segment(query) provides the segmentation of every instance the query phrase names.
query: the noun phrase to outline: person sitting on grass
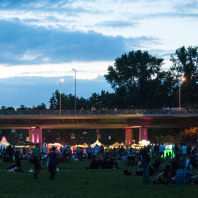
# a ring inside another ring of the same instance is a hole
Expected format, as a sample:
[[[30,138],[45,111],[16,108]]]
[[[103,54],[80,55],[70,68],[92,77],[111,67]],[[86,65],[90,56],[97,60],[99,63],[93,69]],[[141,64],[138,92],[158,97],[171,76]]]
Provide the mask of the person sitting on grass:
[[[154,162],[153,165],[153,167],[155,171],[159,171],[162,164],[161,162],[161,158],[159,157],[157,157]]]
[[[163,172],[159,173],[155,180],[153,180],[153,183],[156,184],[167,184],[171,182],[171,167],[170,165],[166,165],[166,166]]]
[[[94,155],[93,154],[92,160],[90,166],[91,167],[86,167],[86,169],[100,169],[98,168],[105,169],[116,169],[120,168],[118,164],[119,163],[114,162],[114,159],[111,157],[106,159],[101,156],[100,151],[97,156],[97,157]]]
[[[7,168],[8,171],[11,172],[23,172],[23,171],[21,166],[20,155],[19,151],[16,151],[15,156],[15,164],[14,165]]]

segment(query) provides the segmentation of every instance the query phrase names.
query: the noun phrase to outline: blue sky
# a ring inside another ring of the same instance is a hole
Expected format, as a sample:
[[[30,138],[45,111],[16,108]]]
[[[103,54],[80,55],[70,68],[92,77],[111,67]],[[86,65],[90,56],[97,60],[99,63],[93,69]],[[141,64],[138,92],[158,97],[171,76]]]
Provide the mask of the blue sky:
[[[17,107],[21,105],[30,106],[37,105],[44,103],[48,106],[48,102],[54,91],[59,88],[61,78],[65,78],[61,86],[64,93],[68,94],[70,93],[74,94],[74,72],[72,68],[77,69],[77,96],[88,98],[93,92],[100,93],[102,89],[108,91],[112,91],[110,85],[106,83],[103,75],[107,73],[107,67],[113,64],[115,59],[123,54],[133,50],[145,50],[154,55],[165,59],[164,69],[170,67],[169,56],[178,48],[182,46],[193,46],[197,45],[198,25],[198,0],[187,0],[185,1],[175,0],[75,0],[2,0],[0,2],[0,98],[0,106],[12,106]]]

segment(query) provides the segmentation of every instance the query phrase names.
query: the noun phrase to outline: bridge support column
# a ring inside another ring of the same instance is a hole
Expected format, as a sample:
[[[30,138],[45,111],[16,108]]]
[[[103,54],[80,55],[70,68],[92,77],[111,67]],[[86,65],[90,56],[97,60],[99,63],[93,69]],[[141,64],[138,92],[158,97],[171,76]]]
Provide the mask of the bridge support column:
[[[139,127],[139,141],[143,140],[147,140],[147,135],[148,131],[147,133],[147,127]]]
[[[130,146],[132,144],[133,138],[133,129],[131,128],[126,128],[125,131],[125,144],[126,146]]]
[[[99,129],[96,129],[97,138],[98,140],[101,139],[101,135]]]
[[[29,142],[33,142],[34,144],[34,139],[35,139],[34,135],[35,133],[35,129],[34,128],[30,128],[29,131]]]
[[[30,128],[29,131],[29,142],[38,143],[40,143],[42,146],[42,128],[41,127],[37,127],[35,128]]]

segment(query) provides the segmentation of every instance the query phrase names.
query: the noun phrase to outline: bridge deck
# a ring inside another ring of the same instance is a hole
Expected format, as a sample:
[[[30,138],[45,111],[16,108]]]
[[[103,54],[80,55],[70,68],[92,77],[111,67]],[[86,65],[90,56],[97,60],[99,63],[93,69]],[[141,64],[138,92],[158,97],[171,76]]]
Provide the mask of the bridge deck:
[[[180,112],[175,113],[159,112],[155,114],[147,112],[145,113],[135,113],[131,114],[127,112],[124,114],[116,114],[115,112],[111,114],[106,112],[102,114],[102,112],[98,113],[94,112],[83,112],[79,112],[75,114],[67,114],[70,112],[62,112],[61,111],[62,115],[58,114],[54,115],[55,112],[50,111],[50,114],[45,111],[40,111],[40,114],[36,114],[29,111],[24,114],[16,114],[16,113],[0,115],[0,129],[13,128],[23,128],[40,127],[48,129],[56,128],[65,129],[93,129],[100,128],[98,129],[115,128],[124,128],[145,126],[148,127],[164,127],[168,128],[185,127],[198,127],[198,113]]]

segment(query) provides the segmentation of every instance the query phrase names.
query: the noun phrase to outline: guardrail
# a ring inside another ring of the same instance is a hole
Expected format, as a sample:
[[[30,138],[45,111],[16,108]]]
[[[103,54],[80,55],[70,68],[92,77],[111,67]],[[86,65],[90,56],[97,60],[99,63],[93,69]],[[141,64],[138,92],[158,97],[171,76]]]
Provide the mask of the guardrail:
[[[141,114],[146,115],[150,114],[157,115],[163,115],[186,114],[198,114],[198,109],[189,109],[169,108],[165,108],[163,109],[122,109],[117,110],[119,109],[110,110],[112,109],[98,110],[62,110],[61,112],[58,110],[0,110],[0,116],[16,116],[14,115],[23,116],[28,116],[32,115],[37,116],[82,116],[109,115],[136,115]]]

